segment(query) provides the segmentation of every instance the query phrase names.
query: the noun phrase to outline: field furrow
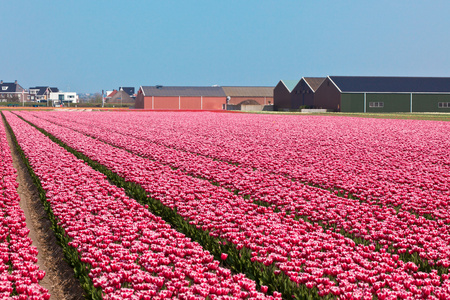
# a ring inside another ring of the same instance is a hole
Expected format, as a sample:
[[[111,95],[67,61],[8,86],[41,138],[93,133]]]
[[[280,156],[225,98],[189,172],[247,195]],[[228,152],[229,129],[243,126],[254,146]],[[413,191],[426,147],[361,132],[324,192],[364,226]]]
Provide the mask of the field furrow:
[[[21,299],[29,297],[35,297],[35,299],[49,299],[50,297],[48,290],[42,287],[39,283],[45,276],[45,272],[39,269],[38,261],[37,257],[38,251],[36,247],[32,245],[32,241],[28,236],[30,231],[27,227],[25,215],[19,204],[20,198],[17,189],[18,185],[16,181],[17,173],[14,167],[10,149],[6,135],[6,131],[2,121],[0,127],[0,176],[1,180],[0,207],[0,297],[4,298]]]

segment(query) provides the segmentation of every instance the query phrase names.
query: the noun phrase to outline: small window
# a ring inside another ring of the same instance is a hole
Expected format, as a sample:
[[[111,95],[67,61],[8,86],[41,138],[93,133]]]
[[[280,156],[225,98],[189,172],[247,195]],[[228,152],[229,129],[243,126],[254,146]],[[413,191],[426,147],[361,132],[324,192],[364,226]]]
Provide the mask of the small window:
[[[374,108],[380,108],[384,107],[384,102],[369,102],[369,107]]]
[[[450,108],[450,102],[439,102],[438,105],[439,108]]]

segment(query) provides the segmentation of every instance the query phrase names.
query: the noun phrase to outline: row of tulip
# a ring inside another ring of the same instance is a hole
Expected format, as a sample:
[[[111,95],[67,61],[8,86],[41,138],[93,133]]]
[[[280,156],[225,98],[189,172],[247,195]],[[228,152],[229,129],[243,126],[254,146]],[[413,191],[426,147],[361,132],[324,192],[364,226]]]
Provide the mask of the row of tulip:
[[[227,269],[220,266],[220,262],[198,244],[173,229],[159,217],[155,216],[133,199],[127,197],[123,190],[109,183],[104,175],[92,169],[34,128],[7,111],[5,116],[13,131],[17,141],[46,193],[47,200],[58,223],[64,229],[63,234],[70,240],[67,246],[75,249],[80,262],[74,262],[85,265],[84,280],[90,287],[86,288],[89,296],[94,298],[115,299],[131,298],[135,299],[166,298],[195,299],[225,297],[248,299],[279,298],[280,294],[275,292],[273,297],[257,291],[255,282],[240,274],[233,274]]]
[[[218,159],[287,176],[293,179],[329,188],[341,189],[363,199],[376,199],[379,203],[393,206],[404,211],[410,211],[423,216],[443,220],[446,224],[450,224],[450,159],[446,150],[450,145],[447,134],[450,128],[448,122],[431,122],[427,121],[366,119],[342,117],[306,116],[265,116],[221,114],[175,113],[132,113],[119,117],[112,113],[87,117],[83,114],[82,119],[88,119],[90,125],[99,126],[125,127],[135,136],[167,146]],[[67,113],[60,117],[68,116],[73,119],[73,114]]]
[[[18,183],[16,182],[17,172],[14,167],[11,153],[6,134],[5,127],[0,123],[0,187],[1,191],[0,196],[0,298],[25,299],[49,299],[50,297],[48,290],[42,287],[39,283],[45,275],[44,271],[39,269],[37,256],[38,252],[37,248],[32,245],[32,240],[28,237],[29,231],[26,225],[26,220],[25,215],[19,204],[20,199],[17,191]]]
[[[276,213],[270,208],[260,207],[222,188],[213,185],[206,181],[191,177],[178,170],[173,170],[169,167],[140,157],[75,132],[40,119],[26,116],[32,123],[46,130],[72,148],[83,153],[92,159],[104,165],[127,180],[141,185],[150,195],[168,206],[176,209],[178,213],[201,229],[209,231],[211,235],[225,239],[240,248],[251,250],[252,261],[275,267],[275,273],[283,272],[294,282],[318,289],[320,295],[332,294],[338,296],[359,298],[377,296],[383,299],[387,297],[424,297],[432,295],[439,298],[447,297],[450,282],[446,274],[439,276],[434,269],[431,273],[417,272],[417,266],[411,262],[406,263],[400,260],[398,256],[389,254],[383,249],[376,251],[373,244],[368,246],[358,245],[352,240],[330,230],[324,231],[319,225],[297,220],[283,212]]]
[[[342,198],[325,190],[295,182],[284,176],[256,170],[248,167],[242,167],[205,157],[159,145],[145,140],[133,137],[131,132],[122,127],[113,127],[109,124],[109,131],[99,126],[85,125],[79,122],[82,118],[77,118],[77,123],[60,118],[49,118],[47,114],[33,114],[39,118],[48,119],[54,123],[83,133],[110,144],[181,170],[189,174],[209,180],[258,202],[273,204],[283,212],[292,213],[312,222],[321,222],[363,243],[377,243],[382,246],[387,245],[393,254],[399,254],[404,261],[412,261],[421,266],[421,270],[436,268],[445,274],[450,264],[450,228],[439,221],[428,220],[403,211],[398,214],[395,209],[353,199]]]

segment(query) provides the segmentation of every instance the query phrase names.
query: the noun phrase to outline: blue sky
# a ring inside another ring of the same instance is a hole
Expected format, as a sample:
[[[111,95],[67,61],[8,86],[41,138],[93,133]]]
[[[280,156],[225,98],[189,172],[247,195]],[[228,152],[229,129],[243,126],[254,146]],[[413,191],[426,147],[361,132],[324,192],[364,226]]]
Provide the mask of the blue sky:
[[[2,25],[0,36],[0,79],[9,82],[16,80],[26,88],[37,85],[48,85],[82,93],[114,89],[120,86],[163,85],[240,85],[275,86],[280,79],[299,79],[303,76],[351,75],[408,76],[450,76],[450,17],[450,1],[284,1],[244,0],[210,1],[205,0],[177,1],[171,0],[157,1],[73,0],[6,1],[0,1],[0,21]]]

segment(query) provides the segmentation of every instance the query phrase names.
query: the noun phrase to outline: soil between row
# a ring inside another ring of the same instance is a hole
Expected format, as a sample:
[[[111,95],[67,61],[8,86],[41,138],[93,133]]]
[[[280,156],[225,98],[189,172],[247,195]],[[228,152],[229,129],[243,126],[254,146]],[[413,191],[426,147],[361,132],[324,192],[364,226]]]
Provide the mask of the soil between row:
[[[64,254],[61,248],[58,244],[51,228],[51,224],[47,217],[39,197],[39,194],[35,185],[11,138],[10,132],[6,130],[7,137],[13,160],[14,167],[17,171],[17,178],[16,180],[19,184],[17,191],[20,197],[20,206],[24,212],[26,219],[27,227],[30,231],[28,236],[33,241],[33,245],[38,248],[38,264],[40,269],[46,272],[44,279],[40,281],[40,285],[48,290],[52,300],[67,299],[84,299],[84,292],[74,275],[74,271],[64,259]]]

